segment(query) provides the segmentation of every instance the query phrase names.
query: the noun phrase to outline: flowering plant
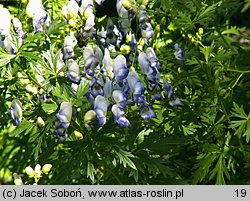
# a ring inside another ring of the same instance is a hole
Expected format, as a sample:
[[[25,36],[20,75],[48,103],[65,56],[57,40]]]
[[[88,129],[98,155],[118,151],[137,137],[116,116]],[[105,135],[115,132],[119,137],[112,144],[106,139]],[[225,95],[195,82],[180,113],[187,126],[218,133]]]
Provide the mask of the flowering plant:
[[[249,36],[244,27],[232,26],[231,14],[235,12],[235,5],[244,13],[249,8],[247,3],[239,5],[237,1],[222,0],[198,2],[189,0],[184,4],[179,0],[137,0],[75,0],[61,1],[23,0],[14,5],[24,9],[17,9],[7,3],[0,8],[0,18],[5,20],[0,25],[0,101],[2,105],[0,116],[3,120],[0,124],[0,147],[3,151],[0,157],[0,171],[14,173],[20,182],[19,175],[23,170],[38,183],[40,176],[34,176],[34,171],[29,165],[49,163],[53,166],[53,170],[43,183],[52,184],[166,184],[208,183],[223,184],[230,182],[239,182],[235,172],[242,173],[250,168],[249,142],[250,138],[249,115],[244,111],[249,111],[248,74],[246,56],[249,52]],[[244,177],[246,183],[250,182],[250,178]],[[242,171],[237,168],[244,165]]]

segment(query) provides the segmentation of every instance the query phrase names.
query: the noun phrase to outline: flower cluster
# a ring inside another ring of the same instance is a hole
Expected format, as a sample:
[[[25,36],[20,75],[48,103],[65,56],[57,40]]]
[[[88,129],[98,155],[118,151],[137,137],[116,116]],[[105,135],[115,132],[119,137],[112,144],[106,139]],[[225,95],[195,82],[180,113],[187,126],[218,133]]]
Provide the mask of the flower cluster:
[[[153,106],[154,102],[163,98],[163,89],[165,90],[171,106],[176,107],[182,105],[181,101],[174,92],[172,86],[166,79],[162,79],[160,72],[163,63],[157,57],[154,50],[150,45],[150,41],[154,33],[149,16],[147,15],[145,6],[141,5],[136,11],[135,0],[116,0],[116,7],[119,18],[117,27],[113,22],[111,18],[107,19],[106,28],[97,29],[95,22],[95,3],[102,6],[103,0],[83,0],[81,1],[71,0],[63,7],[62,12],[64,18],[72,27],[70,34],[65,37],[62,52],[57,63],[57,68],[61,70],[64,65],[67,69],[65,73],[72,84],[72,91],[76,92],[79,85],[83,82],[87,82],[89,86],[86,97],[93,107],[84,115],[84,123],[86,128],[90,129],[95,126],[102,127],[106,124],[108,111],[112,112],[114,118],[114,122],[121,128],[130,127],[130,122],[128,116],[128,108],[134,105],[138,108],[138,112],[142,119],[147,120],[156,116]],[[27,13],[33,20],[34,31],[44,31],[46,26],[50,24],[50,18],[43,6],[41,0],[30,0],[27,6]],[[58,139],[59,143],[64,142],[67,137],[67,130],[70,124],[72,117],[72,104],[58,99],[61,102],[59,111],[56,115],[58,123],[54,132]],[[15,100],[12,103],[9,114],[14,121],[14,125],[18,125],[22,119],[21,101]],[[140,22],[138,27],[147,46],[143,47],[144,43],[138,43],[135,34],[131,33],[131,22],[136,16]],[[24,33],[19,19],[13,18],[14,34],[17,38],[24,39]],[[175,45],[176,50],[175,55],[177,59],[183,60],[184,54],[180,46]],[[77,46],[82,38],[87,44],[82,48],[83,55],[78,57],[81,51],[75,52]],[[0,26],[0,32],[3,37],[9,35],[9,23],[8,26]],[[36,75],[37,83],[43,83],[44,79],[42,75]],[[83,27],[75,26],[75,23],[83,21]],[[75,36],[76,32],[83,34],[77,40]],[[125,51],[123,55],[116,50],[123,48]],[[99,40],[95,45],[91,40]],[[44,122],[40,121],[39,125],[44,126]]]
[[[166,80],[162,86],[159,69],[162,67],[162,63],[157,57],[152,47],[147,47],[146,52],[137,50],[137,43],[135,35],[130,33],[130,27],[131,21],[135,15],[134,7],[135,2],[131,1],[117,0],[116,7],[119,18],[118,27],[114,25],[112,20],[108,18],[106,29],[104,27],[97,33],[101,46],[89,44],[84,47],[83,54],[84,65],[79,66],[77,62],[73,60],[74,54],[73,48],[67,48],[71,50],[66,52],[66,45],[63,50],[66,60],[67,72],[67,76],[77,87],[81,80],[88,82],[90,87],[86,94],[87,99],[92,103],[92,109],[85,114],[85,126],[89,129],[94,126],[94,118],[98,119],[98,126],[101,127],[106,123],[108,110],[112,111],[115,121],[121,129],[130,126],[130,123],[126,116],[126,106],[134,104],[138,106],[140,116],[145,120],[156,117],[152,104],[155,100],[159,100],[163,98],[162,93],[162,89],[166,90],[169,100],[169,104],[175,107],[182,104],[181,100],[174,94],[170,82],[166,87]],[[145,6],[141,5],[139,9],[138,15],[141,32],[146,44],[150,45],[150,40],[154,33],[150,23],[150,19],[145,10]],[[95,23],[88,24],[87,21],[94,17],[94,5],[92,0],[82,2],[81,8],[84,14],[87,18],[84,31],[86,26],[95,31]],[[115,56],[113,53],[115,48],[119,48],[126,38],[129,38],[129,53],[126,55],[119,54]],[[145,75],[144,83],[138,74],[138,69]],[[138,60],[138,64],[134,67],[131,65],[136,63],[134,59]],[[142,84],[146,83],[146,87]],[[92,38],[90,35],[87,37]]]
[[[49,14],[45,10],[41,0],[29,0],[29,4],[28,2],[26,9],[26,12],[29,18],[32,18],[33,22],[33,27],[35,32],[43,32],[47,26],[48,27],[50,24],[50,18]]]

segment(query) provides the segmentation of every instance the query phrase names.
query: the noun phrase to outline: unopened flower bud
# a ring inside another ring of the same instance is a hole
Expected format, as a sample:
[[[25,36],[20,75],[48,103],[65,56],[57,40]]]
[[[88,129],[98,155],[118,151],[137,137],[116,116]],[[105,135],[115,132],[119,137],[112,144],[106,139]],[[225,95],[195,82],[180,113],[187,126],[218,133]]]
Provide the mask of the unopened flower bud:
[[[39,178],[40,178],[42,173],[41,170],[41,165],[39,164],[38,163],[35,167],[35,173],[34,171],[35,180],[39,180]]]
[[[130,51],[130,46],[129,45],[123,44],[120,49],[120,51],[124,54],[128,54]]]
[[[50,164],[46,164],[42,167],[42,171],[44,174],[48,174],[52,167],[52,165]]]
[[[78,132],[79,131],[74,131],[74,133],[77,139],[83,139],[83,137],[82,133]]]
[[[40,129],[45,126],[45,123],[43,119],[39,116],[37,119],[37,122],[36,123],[39,129]]]
[[[32,167],[29,166],[25,168],[25,171],[27,175],[31,178],[34,177],[34,171]]]
[[[201,26],[198,30],[199,35],[201,36],[203,33],[203,28]]]
[[[96,116],[96,112],[93,110],[89,110],[84,116],[84,122],[86,127],[89,128],[93,127],[93,122]]]
[[[13,174],[14,180],[14,184],[17,185],[23,185],[23,183],[21,177],[16,173]]]

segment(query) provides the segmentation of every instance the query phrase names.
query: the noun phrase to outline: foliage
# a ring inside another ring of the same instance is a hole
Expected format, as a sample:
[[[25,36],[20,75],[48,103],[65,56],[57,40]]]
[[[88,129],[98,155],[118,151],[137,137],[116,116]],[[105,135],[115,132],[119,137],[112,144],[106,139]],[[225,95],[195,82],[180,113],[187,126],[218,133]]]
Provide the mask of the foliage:
[[[31,19],[27,18],[25,12],[27,1],[17,1],[14,5],[4,4],[10,10],[12,15],[19,18],[23,25],[25,38],[22,44],[14,36],[12,27],[9,43],[13,52],[0,48],[0,166],[0,183],[14,184],[12,174],[22,176],[27,166],[34,167],[38,164],[52,164],[52,168],[48,176],[40,180],[38,184],[250,184],[250,109],[249,105],[250,95],[249,69],[250,37],[248,27],[233,25],[230,21],[235,14],[249,11],[249,1],[228,0],[199,1],[195,0],[179,1],[167,0],[137,1],[133,8],[135,13],[130,30],[136,37],[138,52],[133,53],[132,64],[127,66],[130,72],[134,66],[142,83],[146,86],[149,78],[143,73],[137,60],[139,52],[146,51],[148,46],[140,31],[138,12],[140,3],[146,4],[146,12],[150,18],[154,33],[149,46],[154,48],[156,55],[163,64],[160,70],[160,85],[166,77],[173,88],[175,98],[178,97],[182,103],[177,107],[172,107],[169,100],[170,92],[162,89],[161,94],[163,98],[152,102],[150,91],[144,92],[148,102],[153,106],[156,117],[146,120],[141,117],[137,105],[127,105],[125,115],[131,125],[124,128],[119,127],[110,109],[107,112],[106,124],[98,127],[98,118],[92,121],[94,127],[86,122],[86,113],[95,108],[86,96],[91,83],[81,79],[76,90],[72,85],[72,80],[67,77],[69,69],[66,63],[61,64],[61,53],[65,53],[65,37],[74,31],[77,41],[73,57],[79,66],[82,77],[87,64],[83,54],[86,47],[98,45],[104,55],[104,48],[98,35],[103,25],[105,29],[110,18],[114,24],[118,24],[119,17],[116,12],[116,4],[108,0],[101,5],[95,4],[95,34],[84,39],[83,29],[87,18],[79,14],[75,24],[60,13],[65,1],[43,1],[44,7],[51,17],[51,24],[41,32],[34,32]],[[8,115],[14,99],[22,102],[22,122],[16,126]],[[112,62],[117,55],[125,55],[128,62],[128,53],[131,49],[129,41],[123,38],[121,45],[110,52]],[[62,122],[58,116],[63,114],[62,101],[72,104],[72,115]],[[185,54],[184,60],[178,60],[175,54],[176,42],[182,47]],[[63,128],[63,132],[55,136],[55,130]],[[100,12],[104,6],[110,8],[104,13]]]

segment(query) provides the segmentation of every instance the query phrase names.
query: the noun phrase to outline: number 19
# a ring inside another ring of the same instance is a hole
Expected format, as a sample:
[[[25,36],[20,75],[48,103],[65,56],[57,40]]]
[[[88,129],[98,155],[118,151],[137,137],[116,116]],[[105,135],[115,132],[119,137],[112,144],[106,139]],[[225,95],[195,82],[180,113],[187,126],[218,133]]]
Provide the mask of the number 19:
[[[237,197],[246,197],[246,189],[239,189],[241,190],[237,189],[235,190],[236,196]]]

